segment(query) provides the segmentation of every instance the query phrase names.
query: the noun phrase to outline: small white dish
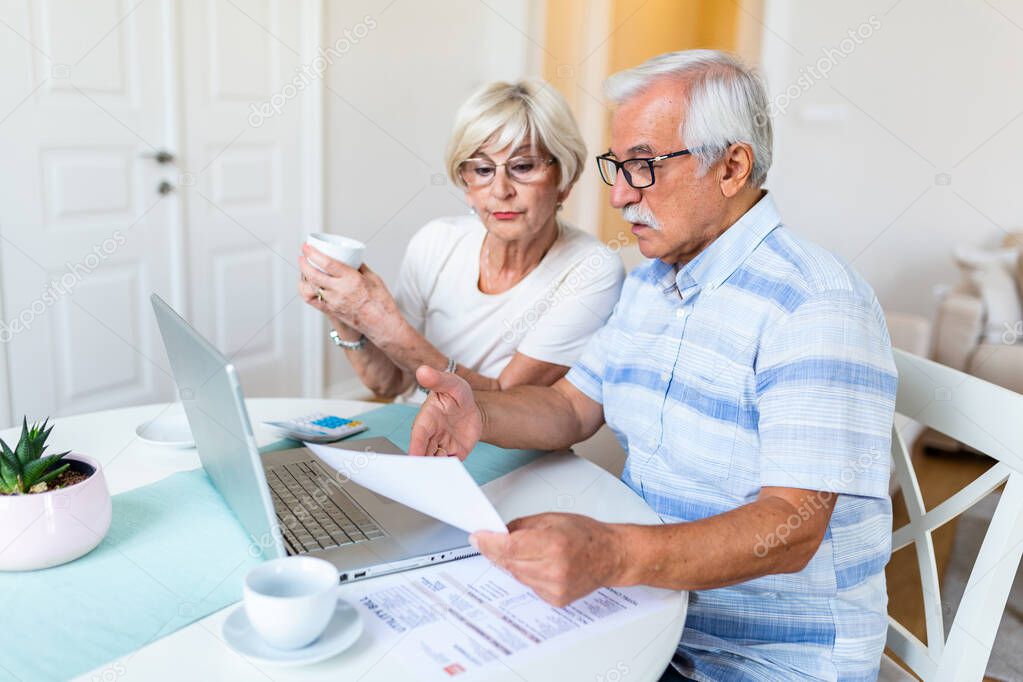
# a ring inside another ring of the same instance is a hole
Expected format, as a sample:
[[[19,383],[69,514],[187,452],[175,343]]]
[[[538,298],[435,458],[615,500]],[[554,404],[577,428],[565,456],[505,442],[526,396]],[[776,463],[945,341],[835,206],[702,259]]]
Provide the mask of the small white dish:
[[[307,665],[325,660],[341,653],[357,642],[363,631],[363,624],[357,609],[339,598],[333,616],[322,634],[309,645],[300,649],[284,650],[273,648],[262,639],[249,622],[244,605],[238,607],[223,624],[222,631],[225,642],[236,652],[248,658],[264,664],[283,667]]]
[[[147,443],[164,447],[183,448],[193,448],[195,444],[187,419],[184,415],[169,415],[157,417],[153,420],[137,425],[135,432],[138,438]]]

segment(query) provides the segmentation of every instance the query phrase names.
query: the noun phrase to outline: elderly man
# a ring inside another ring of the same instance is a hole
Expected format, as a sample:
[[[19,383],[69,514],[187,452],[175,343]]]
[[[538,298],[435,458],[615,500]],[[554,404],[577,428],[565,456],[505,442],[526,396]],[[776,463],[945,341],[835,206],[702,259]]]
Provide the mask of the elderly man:
[[[882,311],[870,287],[843,261],[784,227],[772,197],[761,189],[771,161],[772,134],[765,91],[759,79],[731,57],[711,50],[662,55],[608,80],[606,91],[615,104],[610,151],[598,158],[600,172],[649,261],[629,275],[617,307],[566,377],[551,387],[520,387],[504,392],[473,392],[461,378],[425,367],[416,372],[420,384],[434,391],[413,423],[412,453],[465,457],[480,439],[505,447],[559,449],[587,439],[606,421],[628,453],[622,479],[667,522],[659,526],[607,524],[573,514],[544,514],[513,521],[509,534],[476,533],[471,540],[483,553],[554,605],[564,605],[602,586],[648,585],[692,592],[684,634],[664,679],[726,680],[865,679],[876,676],[886,632],[885,566],[890,554],[889,446],[897,379]]]

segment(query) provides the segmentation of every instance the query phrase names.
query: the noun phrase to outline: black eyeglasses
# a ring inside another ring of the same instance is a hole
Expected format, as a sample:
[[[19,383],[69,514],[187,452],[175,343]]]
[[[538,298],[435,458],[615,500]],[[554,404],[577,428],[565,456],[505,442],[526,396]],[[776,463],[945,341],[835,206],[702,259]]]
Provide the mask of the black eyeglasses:
[[[654,163],[671,158],[691,154],[689,148],[672,153],[646,158],[633,158],[622,161],[616,160],[610,153],[596,157],[601,178],[608,186],[614,186],[619,170],[621,171],[630,187],[641,189],[652,186],[655,182],[654,169]]]

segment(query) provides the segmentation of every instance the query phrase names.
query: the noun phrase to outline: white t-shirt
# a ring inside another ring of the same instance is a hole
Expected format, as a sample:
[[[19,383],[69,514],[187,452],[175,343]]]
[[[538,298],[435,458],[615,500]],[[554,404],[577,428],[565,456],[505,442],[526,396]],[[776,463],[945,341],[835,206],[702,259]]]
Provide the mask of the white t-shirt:
[[[537,267],[511,289],[496,295],[484,294],[478,288],[480,255],[486,229],[475,215],[434,219],[418,231],[410,241],[400,270],[395,299],[404,317],[440,351],[461,365],[496,379],[516,352],[550,363],[571,366],[580,354],[588,338],[605,323],[617,302],[625,275],[620,255],[594,237],[572,227],[560,225],[558,237]]]

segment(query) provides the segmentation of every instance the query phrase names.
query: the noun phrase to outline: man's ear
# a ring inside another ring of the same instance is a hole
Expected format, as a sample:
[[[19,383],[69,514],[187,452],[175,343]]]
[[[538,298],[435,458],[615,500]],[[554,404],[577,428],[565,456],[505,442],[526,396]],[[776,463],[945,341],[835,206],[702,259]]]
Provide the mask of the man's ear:
[[[727,199],[737,195],[747,183],[752,172],[754,159],[753,152],[750,146],[744,143],[733,143],[727,149],[721,160],[721,172],[720,185],[722,193]]]

